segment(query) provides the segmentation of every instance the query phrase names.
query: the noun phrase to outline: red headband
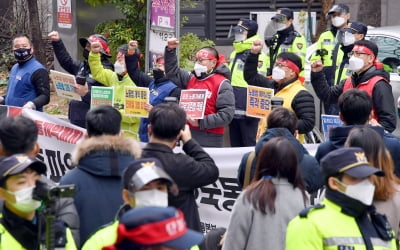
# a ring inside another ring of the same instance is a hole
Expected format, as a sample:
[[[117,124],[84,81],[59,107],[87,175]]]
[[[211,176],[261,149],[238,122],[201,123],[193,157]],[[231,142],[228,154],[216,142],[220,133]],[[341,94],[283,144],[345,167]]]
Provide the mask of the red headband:
[[[160,221],[146,224],[136,227],[132,229],[127,229],[124,224],[119,224],[118,229],[118,236],[117,243],[121,243],[123,239],[125,239],[144,245],[152,245],[164,243],[178,238],[185,234],[187,231],[187,229],[183,214],[180,210],[177,215],[177,216]]]
[[[364,53],[375,56],[373,52],[373,51],[366,47],[361,45],[355,45],[352,50],[352,51],[356,51]]]
[[[288,67],[293,70],[296,74],[299,74],[300,70],[300,69],[296,64],[289,60],[285,60],[281,58],[280,57],[277,61],[277,62],[282,64]]]
[[[201,59],[205,59],[214,60],[218,61],[217,58],[216,58],[211,54],[205,50],[201,50],[197,52],[196,57]]]

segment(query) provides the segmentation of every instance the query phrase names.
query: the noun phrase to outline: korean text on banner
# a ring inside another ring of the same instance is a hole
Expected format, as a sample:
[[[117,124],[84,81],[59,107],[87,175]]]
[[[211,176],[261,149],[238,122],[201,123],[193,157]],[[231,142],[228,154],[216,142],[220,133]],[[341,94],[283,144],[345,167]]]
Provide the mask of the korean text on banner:
[[[182,90],[181,93],[180,99],[179,106],[184,109],[186,113],[188,118],[197,119],[203,119],[207,97],[207,90],[196,90],[192,89],[194,90]]]
[[[149,89],[147,88],[141,87],[125,86],[125,115],[129,115],[139,117],[148,117],[148,112],[145,108],[145,104],[149,104]]]
[[[343,124],[343,123],[338,115],[326,115],[322,114],[321,117],[322,128],[325,140],[329,140],[329,133],[330,129],[335,127],[342,126]]]
[[[68,74],[61,72],[53,70],[50,70],[50,77],[54,85],[56,92],[58,96],[70,99],[81,101],[81,96],[75,92],[74,87],[76,83],[76,80],[74,75]]]
[[[264,118],[268,115],[272,108],[271,101],[272,98],[274,94],[274,90],[272,89],[253,86],[249,85],[247,89],[247,94],[246,115],[249,116],[259,118]]]
[[[114,104],[114,87],[106,87],[92,86],[91,91],[91,108],[93,108],[102,105],[106,105],[113,106]]]

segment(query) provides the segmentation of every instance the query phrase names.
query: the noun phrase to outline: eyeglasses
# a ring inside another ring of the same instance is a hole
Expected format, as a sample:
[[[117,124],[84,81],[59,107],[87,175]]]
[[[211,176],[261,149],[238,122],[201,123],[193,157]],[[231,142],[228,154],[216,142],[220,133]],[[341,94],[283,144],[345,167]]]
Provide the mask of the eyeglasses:
[[[202,58],[195,58],[195,62],[198,62],[202,63],[202,62],[207,60],[211,60],[212,59]]]
[[[349,58],[350,57],[354,55],[354,56],[359,57],[361,56],[359,55],[369,55],[369,54],[357,51],[352,51],[348,53]]]

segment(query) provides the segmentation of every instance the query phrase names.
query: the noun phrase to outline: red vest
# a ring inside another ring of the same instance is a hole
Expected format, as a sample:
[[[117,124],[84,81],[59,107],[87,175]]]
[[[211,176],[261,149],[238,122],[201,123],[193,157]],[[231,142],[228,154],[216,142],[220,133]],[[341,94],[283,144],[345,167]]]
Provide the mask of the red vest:
[[[217,114],[216,103],[220,86],[224,80],[228,79],[220,74],[214,74],[216,73],[210,75],[204,79],[198,79],[194,76],[192,76],[187,85],[187,89],[205,89],[208,91],[204,116],[211,114]],[[216,134],[224,134],[224,126],[209,129],[205,129],[205,131]],[[194,127],[189,124],[192,129],[201,129],[198,127]]]
[[[373,98],[373,93],[372,93],[375,86],[378,81],[382,80],[388,83],[387,79],[381,76],[374,76],[365,82],[358,84],[356,88],[364,91],[367,92],[370,97]],[[349,90],[354,88],[351,79],[351,77],[348,77],[345,82],[344,85],[343,89],[343,93]],[[379,121],[379,117],[377,115],[375,111],[375,109],[373,106],[373,118]]]

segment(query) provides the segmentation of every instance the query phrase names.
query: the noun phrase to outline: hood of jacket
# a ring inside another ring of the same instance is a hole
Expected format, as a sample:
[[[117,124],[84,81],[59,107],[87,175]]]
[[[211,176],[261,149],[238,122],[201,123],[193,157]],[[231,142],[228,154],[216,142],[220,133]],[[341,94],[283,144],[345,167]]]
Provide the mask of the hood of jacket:
[[[383,137],[384,135],[384,128],[379,126],[359,125],[350,125],[346,126],[340,126],[332,128],[329,132],[329,141],[333,146],[336,149],[343,147],[350,131],[352,128],[357,127],[364,127],[366,126],[376,131],[379,135]]]
[[[271,139],[277,137],[283,137],[289,140],[290,142],[295,148],[298,154],[299,160],[299,162],[301,162],[305,154],[309,154],[302,144],[299,143],[299,142],[287,128],[270,128],[266,130],[266,131],[259,140],[256,145],[255,148],[256,155],[258,155],[261,150],[263,145],[269,141]]]
[[[374,76],[380,76],[386,79],[387,79],[388,82],[390,82],[390,74],[384,70],[382,69],[378,69],[374,66],[370,67],[370,68],[358,75],[355,73],[352,74],[352,82],[354,86],[356,86],[361,83],[365,82]]]
[[[243,41],[239,42],[233,42],[233,46],[234,50],[236,53],[240,53],[247,50],[250,50],[252,46],[253,42],[253,41],[257,40],[261,40],[259,34],[257,34]]]
[[[118,136],[102,135],[104,136],[96,136],[83,140],[75,149],[72,155],[72,164],[85,171],[96,175],[105,176],[121,176],[123,170],[135,159],[139,158],[141,155],[141,147],[136,141],[130,138]]]

